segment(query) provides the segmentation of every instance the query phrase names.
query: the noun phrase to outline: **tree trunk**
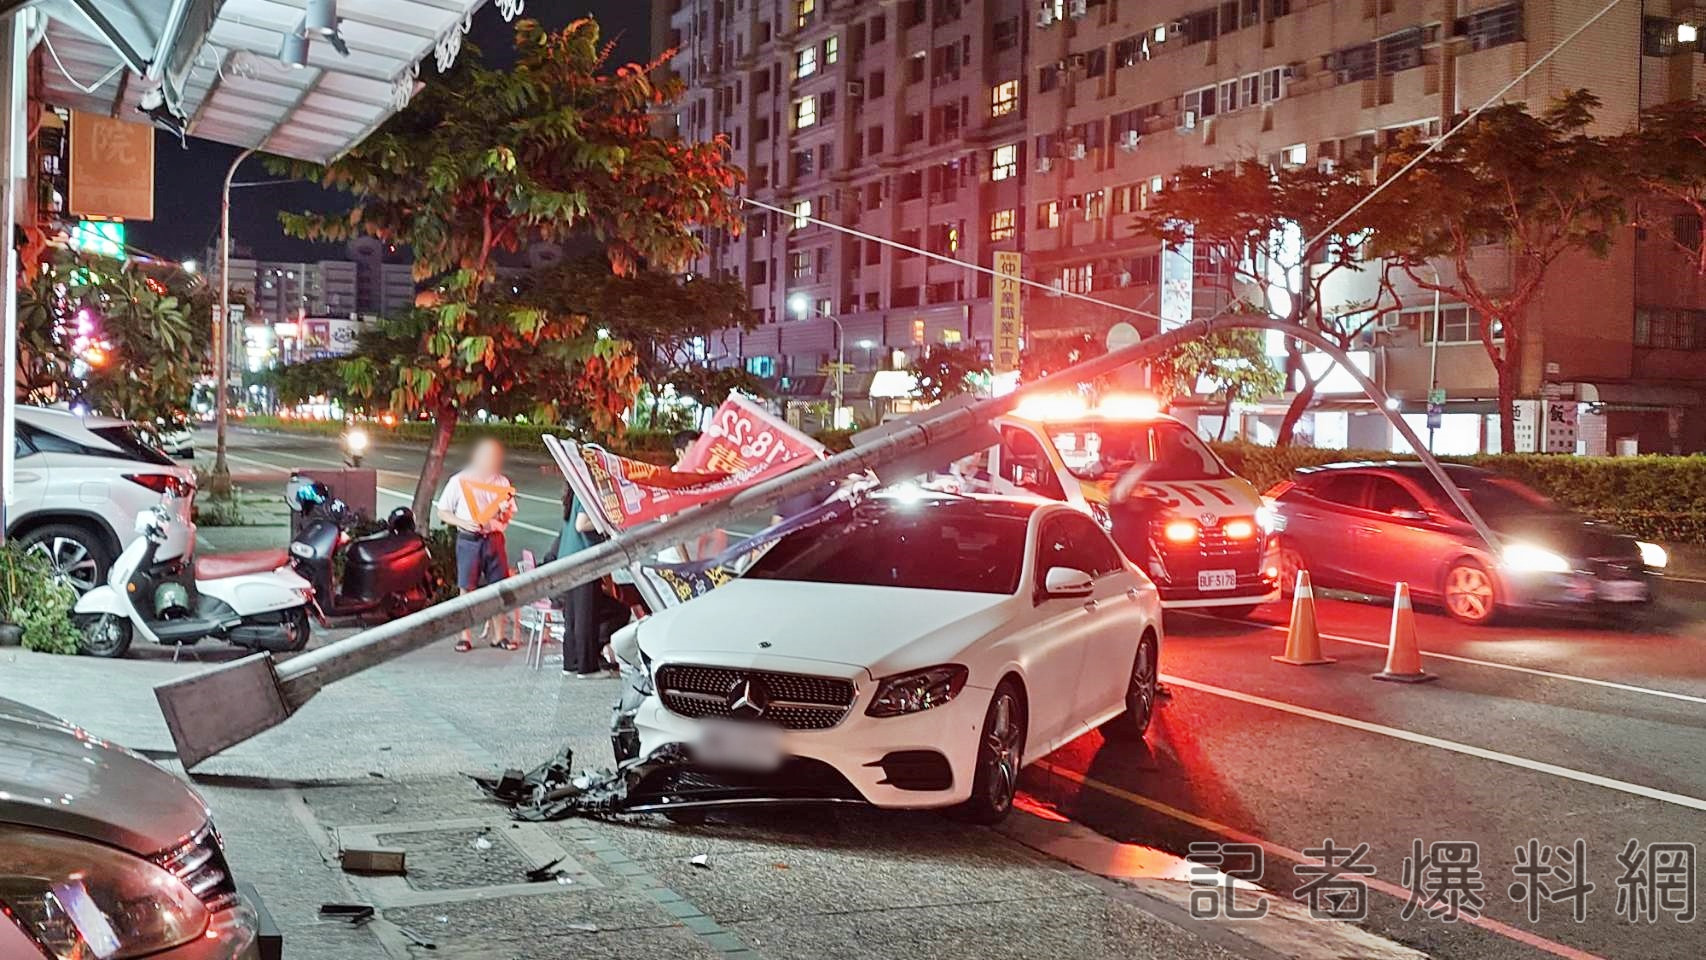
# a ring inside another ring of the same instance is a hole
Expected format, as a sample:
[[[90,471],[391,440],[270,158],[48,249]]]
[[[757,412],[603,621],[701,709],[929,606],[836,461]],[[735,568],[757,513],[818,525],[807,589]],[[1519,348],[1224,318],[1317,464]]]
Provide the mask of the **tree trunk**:
[[[430,526],[431,515],[429,511],[444,473],[445,460],[458,422],[458,415],[455,409],[448,406],[440,409],[435,417],[435,429],[414,495],[412,505],[418,523],[424,528]]]
[[[1222,421],[1217,436],[1217,442],[1224,442],[1229,424],[1234,404],[1234,397],[1230,389],[1228,390],[1226,399],[1223,405],[1223,412]]]
[[[1499,421],[1500,453],[1515,453],[1515,426],[1514,409],[1522,363],[1522,331],[1519,322],[1514,315],[1505,315],[1499,319],[1503,340],[1502,348],[1495,346],[1491,339],[1491,328],[1484,332],[1484,344],[1495,369],[1497,388],[1497,405]],[[1546,427],[1542,410],[1542,418],[1536,429],[1536,450],[1544,450],[1544,436]]]
[[[1276,449],[1289,446],[1293,440],[1297,424],[1312,401],[1316,388],[1316,382],[1305,377],[1303,386],[1295,395],[1282,419],[1275,442]]]

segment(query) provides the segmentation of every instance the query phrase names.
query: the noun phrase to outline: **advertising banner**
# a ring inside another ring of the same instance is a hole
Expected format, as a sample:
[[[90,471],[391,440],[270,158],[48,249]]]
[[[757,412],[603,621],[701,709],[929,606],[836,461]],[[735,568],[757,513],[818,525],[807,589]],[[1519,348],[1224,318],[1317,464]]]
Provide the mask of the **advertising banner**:
[[[154,131],[151,125],[124,121],[81,111],[73,111],[70,125],[68,210],[78,216],[133,220],[152,220],[154,205]]]
[[[737,393],[731,393],[714,415],[700,436],[675,467],[677,471],[698,471],[721,472],[739,476],[742,486],[776,475],[824,456],[826,452],[821,444],[770,413],[754,401]]]
[[[1024,333],[1022,309],[1022,259],[1020,253],[1013,251],[996,251],[994,255],[995,283],[993,330],[992,372],[996,375],[1018,371],[1020,363],[1020,346]]]

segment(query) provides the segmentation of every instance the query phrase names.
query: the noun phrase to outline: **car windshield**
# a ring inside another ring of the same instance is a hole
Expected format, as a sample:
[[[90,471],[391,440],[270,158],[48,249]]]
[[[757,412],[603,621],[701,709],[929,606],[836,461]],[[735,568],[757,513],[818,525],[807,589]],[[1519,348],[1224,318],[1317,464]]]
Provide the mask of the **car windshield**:
[[[927,500],[913,503],[874,501],[859,505],[851,513],[792,533],[773,546],[745,575],[746,579],[836,583],[1010,595],[1018,589],[1024,557],[1027,515],[979,510],[976,500]]]
[[[90,432],[122,450],[129,458],[143,462],[158,465],[172,465],[173,461],[163,452],[143,439],[139,432],[131,426],[115,425],[113,426],[91,427]]]
[[[1154,481],[1207,480],[1224,478],[1230,475],[1222,463],[1195,434],[1181,424],[1166,420],[1144,421],[1116,421],[1087,420],[1047,424],[1046,430],[1069,471],[1081,480],[1112,482],[1130,471],[1136,471],[1138,479]]]

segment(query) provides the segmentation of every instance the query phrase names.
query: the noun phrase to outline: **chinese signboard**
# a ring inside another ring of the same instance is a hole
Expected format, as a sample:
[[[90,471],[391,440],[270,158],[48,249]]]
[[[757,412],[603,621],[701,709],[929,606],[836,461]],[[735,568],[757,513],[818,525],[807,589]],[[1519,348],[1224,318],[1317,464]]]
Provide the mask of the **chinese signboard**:
[[[73,111],[70,130],[69,211],[78,216],[146,220],[153,217],[154,133],[150,125],[125,122],[95,114]]]
[[[1020,362],[1020,343],[1024,333],[1022,310],[1022,262],[1020,253],[1013,251],[996,251],[994,255],[994,268],[997,274],[994,292],[993,355],[992,372],[997,375],[1018,370]]]

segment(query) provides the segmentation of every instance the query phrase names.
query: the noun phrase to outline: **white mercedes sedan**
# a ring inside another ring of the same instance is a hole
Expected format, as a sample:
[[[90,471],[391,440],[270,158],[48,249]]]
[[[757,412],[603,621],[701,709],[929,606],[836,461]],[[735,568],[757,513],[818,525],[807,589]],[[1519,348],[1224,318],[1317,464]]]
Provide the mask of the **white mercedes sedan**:
[[[830,800],[899,808],[959,807],[972,821],[994,822],[1010,811],[1020,769],[1092,729],[1141,738],[1154,711],[1162,625],[1157,590],[1088,516],[1068,506],[1029,498],[942,496],[914,492],[834,505],[821,520],[783,536],[740,579],[625,629],[614,640],[629,685],[615,731],[618,759],[670,755],[678,759],[651,788],[688,808],[725,803]]]

